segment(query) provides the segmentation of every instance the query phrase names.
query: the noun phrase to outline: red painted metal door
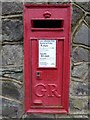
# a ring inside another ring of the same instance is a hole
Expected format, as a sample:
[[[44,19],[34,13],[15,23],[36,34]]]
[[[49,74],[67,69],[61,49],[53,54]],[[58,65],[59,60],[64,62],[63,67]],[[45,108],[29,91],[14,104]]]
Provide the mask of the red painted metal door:
[[[62,85],[62,79],[63,57],[63,40],[61,39],[58,40],[57,38],[56,40],[50,39],[51,40],[47,39],[41,40],[38,39],[34,40],[32,39],[32,72],[32,92],[31,90],[32,95],[30,96],[32,96],[31,101],[32,99],[32,107],[39,108],[57,108],[61,107],[61,103]],[[52,53],[53,51],[53,55],[52,57]],[[52,51],[51,52],[51,53],[48,52]],[[54,59],[55,57],[55,61]]]

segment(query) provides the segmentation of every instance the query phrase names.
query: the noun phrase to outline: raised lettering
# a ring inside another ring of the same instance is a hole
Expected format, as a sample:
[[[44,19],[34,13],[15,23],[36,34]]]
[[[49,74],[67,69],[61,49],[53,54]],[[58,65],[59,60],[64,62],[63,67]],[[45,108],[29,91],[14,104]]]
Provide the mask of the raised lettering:
[[[55,84],[48,84],[49,92],[48,96],[51,97],[53,96],[60,97],[62,96],[58,93],[57,89],[57,85]]]
[[[46,86],[44,84],[40,83],[41,84],[37,84],[35,87],[35,94],[37,97],[41,97],[45,96],[45,92],[47,91]]]
[[[61,97],[61,96],[58,91],[57,86],[56,84],[49,84],[45,85],[45,84],[40,83],[38,84],[34,87],[35,91],[35,95],[38,97],[45,97],[43,96],[51,97],[55,97],[53,96],[57,97]]]

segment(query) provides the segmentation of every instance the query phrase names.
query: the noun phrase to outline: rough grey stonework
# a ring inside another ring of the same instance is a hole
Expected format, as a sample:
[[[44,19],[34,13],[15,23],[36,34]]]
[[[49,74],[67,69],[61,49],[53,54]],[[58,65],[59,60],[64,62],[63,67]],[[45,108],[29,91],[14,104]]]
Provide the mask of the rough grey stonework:
[[[87,49],[85,49],[81,47],[75,47],[72,51],[72,60],[75,62],[88,62],[90,60],[88,59],[90,56],[90,51]]]
[[[0,76],[4,77],[2,78],[8,78],[6,79],[11,78],[13,79],[11,80],[14,80],[22,82],[23,80],[23,66],[21,66],[23,65],[19,66],[14,67],[16,66],[13,67],[12,64],[10,67],[10,64],[8,68],[8,66],[4,67],[3,66],[1,70],[0,68]],[[2,71],[2,72],[1,73],[1,71]]]
[[[2,15],[9,15],[7,14],[11,15],[9,14],[16,14],[24,12],[23,11],[23,3],[19,3],[15,2],[11,3],[13,2],[3,2],[2,5]]]
[[[69,106],[69,113],[68,115],[54,114],[31,114],[29,115],[24,113],[24,87],[23,68],[24,70],[23,61],[24,54],[23,51],[23,3],[17,2],[3,2],[2,7],[2,36],[3,34],[2,41],[2,47],[0,48],[0,52],[2,52],[2,69],[0,66],[0,80],[2,84],[3,89],[2,90],[2,94],[0,98],[2,98],[2,114],[4,119],[7,120],[12,120],[13,116],[15,118],[22,118],[19,120],[24,120],[24,118],[48,118],[46,119],[51,118],[55,120],[59,118],[62,120],[64,120],[64,118],[72,118],[72,119],[76,117],[79,118],[79,117],[84,118],[88,118],[88,105],[90,108],[90,104],[88,99],[88,95],[90,95],[90,92],[88,92],[90,89],[90,81],[89,83],[90,75],[88,73],[90,70],[89,56],[90,52],[90,47],[89,49],[90,44],[89,40],[90,28],[90,3],[76,3],[74,2],[72,6],[72,34],[71,55],[71,76],[70,85]],[[26,2],[28,2],[40,4],[51,3],[61,4],[63,2],[60,0],[33,0],[29,1]],[[68,0],[64,0],[64,2],[66,1]],[[0,40],[1,42],[1,37]]]
[[[20,95],[18,87],[16,86],[11,82],[10,83],[8,82],[3,82],[2,85],[2,94],[3,96],[15,99],[19,100],[20,99]],[[9,79],[9,78],[8,77],[8,79]]]
[[[88,2],[82,2],[82,3],[80,2],[76,3],[81,6],[79,7],[82,7],[85,11],[89,11],[90,13],[90,1]]]
[[[84,99],[83,97],[79,98],[76,99],[75,97],[74,100],[72,97],[71,100],[70,104],[71,102],[70,106],[71,110],[70,108],[71,112],[76,112],[77,115],[80,111],[81,114],[85,114],[85,113],[88,109],[88,99]]]
[[[86,82],[86,81],[82,83],[82,82],[71,81],[71,82],[70,86],[71,84],[70,94],[73,96],[88,96],[88,82]]]
[[[23,40],[23,24],[21,20],[16,20],[18,19],[14,20],[16,19],[11,20],[7,19],[9,20],[3,20],[2,25],[2,36],[3,34],[2,39],[4,41],[19,41]]]
[[[19,65],[23,64],[23,54],[22,45],[5,45],[4,47],[3,45],[2,52],[2,64],[3,66],[8,65]]]
[[[85,19],[89,26],[90,26],[90,15],[88,15],[88,17],[87,15]]]
[[[11,118],[17,118],[18,117],[19,107],[21,105],[17,103],[9,100],[1,99],[3,100],[2,105],[2,116],[6,116],[5,117],[10,119]]]
[[[86,75],[84,74],[87,73],[88,69],[88,65],[86,63],[82,63],[82,64],[74,67],[72,71],[72,75],[73,77],[82,78]]]
[[[73,4],[72,11],[73,9],[72,14],[72,27],[76,27],[75,26],[79,19],[80,20],[82,17],[84,12],[79,8],[74,5]]]
[[[75,38],[74,42],[77,43],[81,44],[88,45],[90,46],[89,38],[90,30],[89,28],[88,30],[88,27],[84,24],[83,23],[80,27],[79,31],[77,32]]]

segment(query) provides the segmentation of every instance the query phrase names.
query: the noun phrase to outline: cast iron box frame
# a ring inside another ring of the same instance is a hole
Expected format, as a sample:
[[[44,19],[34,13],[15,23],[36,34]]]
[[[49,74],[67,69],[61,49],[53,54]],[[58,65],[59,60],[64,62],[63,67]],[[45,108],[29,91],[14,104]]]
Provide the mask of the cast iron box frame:
[[[42,5],[38,5],[26,4],[24,7],[24,69],[25,89],[25,112],[30,113],[68,113],[69,101],[69,94],[70,64],[70,50],[71,22],[71,6],[70,4],[56,5],[47,5],[49,4]],[[45,44],[49,41],[52,40],[54,41],[50,43],[53,44],[56,51],[56,65],[54,66],[51,65],[51,67],[47,66],[47,67],[41,65],[39,61],[39,51],[40,42],[44,42]],[[43,78],[45,79],[46,75],[50,77],[53,81],[51,80],[51,82],[56,81],[57,75],[61,78],[57,80],[61,82],[57,83],[57,87],[53,84],[50,84],[50,80],[49,79],[49,84],[43,84],[41,83]],[[35,97],[34,92],[36,92],[41,88],[42,90],[37,93],[37,97]],[[60,97],[60,103],[59,101],[58,103],[58,99],[52,97]],[[37,85],[33,85],[36,84],[36,83],[35,79],[39,80],[37,81]],[[44,70],[48,71],[45,75],[41,74],[47,72]],[[57,69],[59,74],[55,71],[53,71]],[[45,105],[44,106],[42,101],[44,101]],[[37,86],[39,86],[37,90],[36,89]],[[51,73],[52,76],[48,75]],[[46,98],[46,93],[48,97]],[[37,72],[35,74],[34,70],[35,71]],[[59,83],[60,85],[59,87],[58,85]],[[39,97],[43,97],[43,99],[41,98]],[[39,98],[39,100],[36,99]],[[43,25],[41,24],[44,23]],[[55,88],[50,88],[53,87]],[[59,95],[60,92],[60,96]]]

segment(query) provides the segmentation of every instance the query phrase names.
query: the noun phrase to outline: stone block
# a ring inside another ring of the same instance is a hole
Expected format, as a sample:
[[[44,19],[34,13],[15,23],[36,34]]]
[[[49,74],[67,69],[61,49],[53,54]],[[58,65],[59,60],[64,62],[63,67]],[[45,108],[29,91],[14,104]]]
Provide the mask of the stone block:
[[[70,2],[70,0],[62,0],[64,1],[60,0],[25,0],[25,2],[31,2],[38,3],[51,2],[55,2],[53,3],[59,2],[63,2],[61,3],[66,2]]]
[[[2,98],[0,98],[0,116],[2,116]],[[0,85],[0,87],[1,87],[1,86]],[[0,90],[0,92],[1,92],[1,91]]]
[[[14,0],[0,0],[2,2],[12,2],[12,3],[16,1]],[[17,0],[16,3],[24,2],[24,0]]]
[[[55,119],[55,115],[53,114],[42,114],[44,113],[40,114],[36,114],[34,113],[32,114],[25,114],[23,118],[25,118],[22,120],[26,119],[25,120],[31,119],[30,120],[36,119],[34,120],[48,120],[49,119],[54,120]]]
[[[90,24],[90,16],[86,16],[86,18],[85,19],[89,26]]]
[[[68,120],[66,119],[70,120],[73,120],[71,116],[66,114],[55,114],[56,116],[56,120]]]
[[[85,75],[88,71],[88,64],[84,63],[80,64],[82,65],[74,66],[74,67],[72,71],[72,76],[74,77],[83,79]]]
[[[32,3],[39,4],[63,4],[66,3],[64,4],[70,3],[70,0],[62,0],[64,1],[60,0],[25,0],[25,3],[30,4],[34,4]]]
[[[83,47],[77,47],[73,49],[72,50],[72,58],[73,62],[88,62],[90,55],[90,50],[82,48]]]
[[[53,2],[53,3],[57,2],[57,3],[61,2],[62,3],[66,2],[70,2],[70,0],[62,0],[64,1],[60,0],[48,0],[48,2]]]
[[[9,80],[8,78],[8,82],[3,82],[2,85],[2,94],[3,96],[15,99],[19,100],[20,98],[20,94],[19,89],[17,83],[16,86],[13,82],[9,81]]]
[[[86,11],[90,12],[90,1],[88,2],[78,2],[76,3]],[[84,0],[84,1],[85,1],[86,0]]]
[[[63,115],[63,116],[59,114],[56,115],[57,120],[88,120],[87,116],[88,117],[89,116],[80,115],[78,114],[77,116],[72,114],[66,115],[67,116]]]
[[[2,82],[0,82],[0,97],[2,95]],[[0,102],[1,104],[1,100]],[[0,98],[0,99],[1,99],[2,98]]]
[[[2,76],[8,78],[16,79],[18,81],[22,81],[23,79],[22,80],[23,76],[23,66],[14,66],[10,65],[12,66],[2,66],[2,68],[0,68],[0,76]],[[21,73],[21,74],[20,75],[20,73]]]
[[[10,118],[18,118],[19,116],[19,112],[20,104],[16,103],[16,102],[3,99],[2,100],[2,116],[5,117],[10,119],[9,120],[11,119]]]
[[[8,15],[12,14],[15,14],[23,12],[23,3],[21,3],[17,2],[19,1],[15,2],[15,0],[13,1],[9,1],[11,2],[6,1],[4,2],[3,0],[2,5],[2,15],[5,15],[10,14]],[[22,1],[21,0],[21,2],[22,2]]]
[[[84,13],[83,11],[74,5],[72,7],[72,27],[75,27],[77,22],[81,19]]]
[[[2,42],[7,41],[12,41],[13,42],[18,41],[22,41],[23,39],[23,24],[22,20],[15,19],[11,20],[7,19],[9,20],[3,20],[2,23]]]
[[[88,83],[78,82],[74,81],[76,82],[71,81],[70,86],[70,94],[73,96],[88,96],[88,91],[89,91],[88,87]]]
[[[90,68],[88,68],[88,71],[86,75],[84,80],[89,82],[90,80]]]
[[[83,99],[82,97],[80,98],[77,97],[77,98],[70,99],[70,110],[71,114],[72,112],[76,113],[76,114],[80,112],[81,114],[85,114],[86,113],[87,115],[88,109],[88,97]]]
[[[2,64],[3,66],[8,65],[22,65],[23,63],[23,50],[22,45],[5,45],[4,47],[3,45],[2,52]]]
[[[0,34],[0,44],[1,44],[2,41],[2,33],[1,35],[2,31]],[[0,46],[0,50],[1,49],[1,45]],[[1,30],[0,29],[0,31],[1,31]]]
[[[88,27],[84,24],[82,24],[79,30],[76,34],[74,39],[74,43],[76,43],[85,45],[90,46],[89,38],[90,30],[89,28],[88,30]]]
[[[47,0],[25,0],[25,2],[30,3],[37,3],[35,4],[40,3],[47,3],[49,1]]]

